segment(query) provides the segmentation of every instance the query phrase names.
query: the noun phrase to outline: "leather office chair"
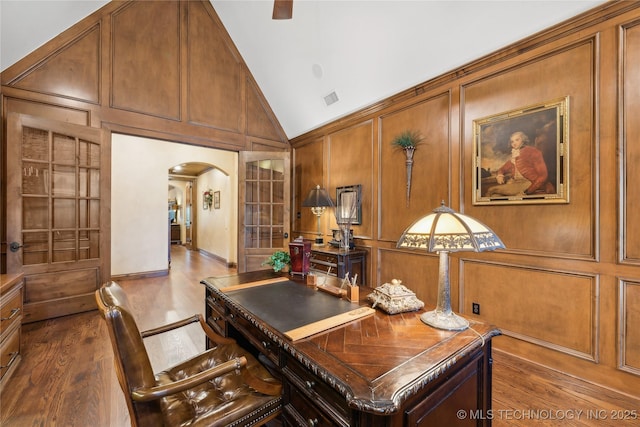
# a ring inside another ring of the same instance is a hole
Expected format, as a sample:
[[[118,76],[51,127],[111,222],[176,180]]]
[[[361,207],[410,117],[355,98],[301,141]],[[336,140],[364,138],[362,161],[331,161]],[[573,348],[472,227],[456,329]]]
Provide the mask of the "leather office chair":
[[[112,345],[117,376],[125,397],[133,426],[236,426],[261,425],[278,416],[281,410],[281,384],[249,353],[242,348],[233,340],[216,334],[205,322],[202,316],[198,315],[151,330],[140,332],[132,315],[125,292],[116,282],[109,282],[96,291],[97,304],[107,324]],[[144,343],[143,338],[172,330],[199,321],[207,336],[214,342],[214,347],[178,365],[154,375]]]

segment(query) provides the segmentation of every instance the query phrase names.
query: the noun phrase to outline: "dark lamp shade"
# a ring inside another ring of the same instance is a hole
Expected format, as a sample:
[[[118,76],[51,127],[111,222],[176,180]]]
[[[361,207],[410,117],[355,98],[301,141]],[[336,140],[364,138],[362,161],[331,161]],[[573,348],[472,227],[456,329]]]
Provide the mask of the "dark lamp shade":
[[[457,213],[443,204],[428,215],[418,220],[405,230],[397,244],[397,248],[422,249],[432,252],[445,251],[449,252],[470,251],[478,252],[506,248],[500,239],[490,228],[478,221],[466,215]]]
[[[318,184],[315,188],[311,190],[306,198],[302,203],[302,207],[330,207],[334,206],[333,202],[325,189],[321,189]]]

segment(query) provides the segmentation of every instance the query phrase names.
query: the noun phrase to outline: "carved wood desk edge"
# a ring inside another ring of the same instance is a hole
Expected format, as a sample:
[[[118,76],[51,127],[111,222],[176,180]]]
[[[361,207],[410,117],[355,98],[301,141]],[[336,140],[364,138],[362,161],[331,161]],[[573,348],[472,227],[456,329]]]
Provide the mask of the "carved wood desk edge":
[[[400,365],[414,364],[413,369],[422,369],[415,377],[399,386],[392,378],[394,369],[377,378],[370,379],[357,375],[357,370],[353,370],[354,375],[348,379],[343,379],[330,359],[336,357],[333,353],[317,346],[313,341],[347,326],[342,325],[298,341],[293,342],[237,302],[219,289],[223,288],[282,275],[269,271],[262,271],[222,277],[208,277],[200,282],[213,292],[231,308],[264,334],[281,349],[315,375],[324,381],[345,398],[349,407],[362,411],[382,415],[396,414],[405,402],[413,397],[426,387],[456,367],[457,363],[471,355],[490,341],[492,337],[500,335],[500,331],[491,325],[470,320],[471,328],[460,332],[441,331],[449,337],[441,343],[454,339],[465,343],[456,345],[455,351],[441,355],[441,359],[434,363],[430,362],[432,347],[428,347]],[[305,286],[302,280],[290,276],[290,280]],[[376,310],[375,316],[400,316],[386,314]],[[419,316],[424,310],[404,314]],[[363,296],[361,305],[369,305]],[[360,294],[366,296],[368,292],[364,291]],[[355,320],[352,322],[361,322],[364,320]],[[425,324],[423,328],[431,328]]]

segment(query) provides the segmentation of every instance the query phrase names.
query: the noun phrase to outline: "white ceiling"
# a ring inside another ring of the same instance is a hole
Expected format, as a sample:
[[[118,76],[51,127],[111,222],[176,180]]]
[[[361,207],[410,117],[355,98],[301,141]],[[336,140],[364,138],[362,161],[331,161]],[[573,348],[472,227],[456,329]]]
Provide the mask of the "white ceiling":
[[[289,138],[294,137],[456,68],[603,3],[603,0],[447,0],[294,0],[293,19],[277,21],[271,19],[273,0],[210,0],[227,29]],[[75,23],[107,3],[101,0],[0,0],[0,70],[3,70]],[[339,101],[327,107],[323,98],[335,90]]]

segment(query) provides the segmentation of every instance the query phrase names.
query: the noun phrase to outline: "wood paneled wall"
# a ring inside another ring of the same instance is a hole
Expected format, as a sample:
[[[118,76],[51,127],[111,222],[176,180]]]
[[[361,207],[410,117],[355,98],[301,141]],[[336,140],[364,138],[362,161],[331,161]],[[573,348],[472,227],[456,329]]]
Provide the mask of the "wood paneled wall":
[[[439,205],[440,201],[491,226],[508,248],[497,252],[453,254],[450,271],[454,309],[468,316],[493,323],[502,329],[504,336],[495,341],[498,348],[599,384],[636,395],[640,387],[640,189],[634,184],[640,180],[639,116],[640,108],[640,2],[611,2],[488,56],[294,139],[294,211],[299,214],[293,228],[297,234],[312,236],[316,226],[315,217],[299,204],[313,184],[323,184],[333,195],[337,186],[363,184],[363,225],[354,227],[357,245],[369,248],[370,285],[380,285],[397,277],[428,304],[435,305],[438,270],[437,255],[396,249],[395,243],[407,226]],[[474,120],[565,97],[569,98],[569,204],[473,205]],[[415,151],[410,199],[407,205],[405,155],[391,146],[392,139],[404,130],[418,130],[427,138]],[[331,215],[324,215],[325,234],[336,224]],[[481,315],[471,314],[472,302],[480,303]]]
[[[208,1],[175,0],[171,1],[137,1],[111,2],[4,71],[0,77],[3,99],[3,119],[12,111],[43,115],[55,115],[57,111],[85,116],[85,124],[97,127],[107,127],[114,131],[236,151],[252,149],[254,144],[281,150],[289,148],[287,138],[218,17]]]
[[[9,113],[14,112],[106,129],[115,132],[234,151],[249,150],[290,150],[288,139],[218,17],[209,1],[172,0],[168,1],[113,1],[53,39],[1,73],[0,105],[2,120],[0,139],[6,148],[6,119]],[[5,242],[6,216],[4,183],[0,196],[1,241]],[[6,264],[6,249],[3,245],[1,262],[2,270]],[[6,163],[3,150],[0,174],[4,176]]]

